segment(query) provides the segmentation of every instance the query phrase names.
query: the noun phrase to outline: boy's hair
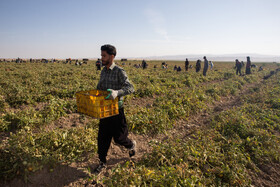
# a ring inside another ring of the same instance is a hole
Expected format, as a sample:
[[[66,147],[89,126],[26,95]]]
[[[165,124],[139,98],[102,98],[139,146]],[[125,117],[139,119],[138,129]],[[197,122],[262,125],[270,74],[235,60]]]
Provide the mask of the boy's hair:
[[[106,45],[101,46],[101,51],[106,51],[109,55],[113,55],[116,56],[116,48],[112,45],[108,44],[104,44]]]

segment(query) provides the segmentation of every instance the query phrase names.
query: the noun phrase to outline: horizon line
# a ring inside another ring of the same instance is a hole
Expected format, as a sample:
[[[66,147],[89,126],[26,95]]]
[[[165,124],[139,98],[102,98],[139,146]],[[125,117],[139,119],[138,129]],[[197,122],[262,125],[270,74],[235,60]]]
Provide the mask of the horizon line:
[[[202,56],[200,57],[206,56],[222,58],[229,58],[234,56],[238,56],[238,57],[242,56],[247,57],[245,56],[250,56],[256,58],[268,58],[279,57],[280,59],[280,55],[273,54],[273,55],[264,54],[256,53],[235,53],[213,54],[207,53],[209,54],[187,54],[169,55],[163,55],[147,56],[129,57],[119,56],[121,57],[116,56],[115,60],[122,59],[147,59],[156,58],[154,59],[161,58],[165,58],[180,57],[185,56],[185,58],[194,58],[198,56]],[[102,57],[99,57],[57,57],[42,57],[38,58],[30,57],[21,57],[17,56],[19,57],[0,57],[0,59],[18,59],[16,58],[25,59],[67,59],[71,58],[72,59],[97,59]]]

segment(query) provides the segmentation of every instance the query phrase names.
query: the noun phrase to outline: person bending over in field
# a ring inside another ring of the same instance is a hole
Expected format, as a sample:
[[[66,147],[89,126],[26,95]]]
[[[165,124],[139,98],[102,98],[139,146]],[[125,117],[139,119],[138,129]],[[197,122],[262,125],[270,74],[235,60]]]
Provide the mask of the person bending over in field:
[[[162,69],[166,69],[167,67],[167,66],[166,62],[162,62]]]
[[[180,66],[178,66],[177,71],[178,72],[180,72],[182,70]]]
[[[146,69],[148,65],[146,61],[144,59],[142,62],[142,68],[145,69]]]
[[[111,93],[105,98],[114,100],[117,96],[119,99],[119,113],[118,115],[102,119],[100,119],[98,135],[98,153],[100,162],[98,166],[94,169],[94,173],[99,174],[106,166],[106,157],[111,143],[112,137],[116,143],[123,146],[129,150],[129,156],[131,157],[135,155],[136,141],[128,139],[128,129],[126,120],[124,112],[123,104],[124,96],[130,94],[134,92],[134,87],[130,82],[125,71],[114,63],[114,59],[116,55],[116,48],[113,46],[108,44],[101,47],[101,57],[102,63],[105,67],[102,69],[99,82],[96,89],[108,91]]]

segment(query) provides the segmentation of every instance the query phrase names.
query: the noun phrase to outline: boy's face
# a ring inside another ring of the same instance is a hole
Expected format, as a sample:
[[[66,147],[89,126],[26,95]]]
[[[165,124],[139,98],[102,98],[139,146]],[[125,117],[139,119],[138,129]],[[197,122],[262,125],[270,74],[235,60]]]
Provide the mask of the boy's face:
[[[101,51],[101,56],[102,64],[106,66],[107,65],[108,65],[113,62],[114,56],[115,55],[110,55],[105,51]]]

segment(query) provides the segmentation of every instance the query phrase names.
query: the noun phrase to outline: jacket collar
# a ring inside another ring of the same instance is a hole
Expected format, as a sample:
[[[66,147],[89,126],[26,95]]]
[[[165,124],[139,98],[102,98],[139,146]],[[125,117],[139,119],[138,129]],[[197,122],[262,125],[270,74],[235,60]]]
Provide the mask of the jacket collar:
[[[114,62],[113,62],[111,66],[110,65],[109,69],[114,70],[112,69],[116,66]]]

